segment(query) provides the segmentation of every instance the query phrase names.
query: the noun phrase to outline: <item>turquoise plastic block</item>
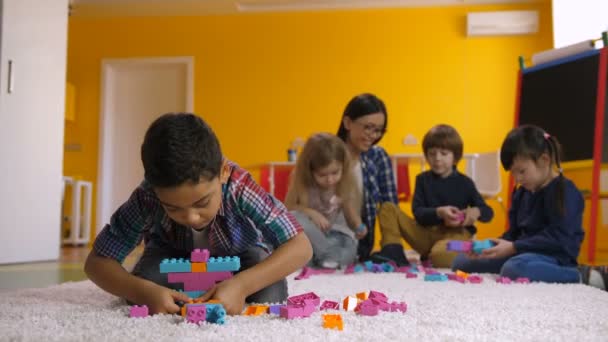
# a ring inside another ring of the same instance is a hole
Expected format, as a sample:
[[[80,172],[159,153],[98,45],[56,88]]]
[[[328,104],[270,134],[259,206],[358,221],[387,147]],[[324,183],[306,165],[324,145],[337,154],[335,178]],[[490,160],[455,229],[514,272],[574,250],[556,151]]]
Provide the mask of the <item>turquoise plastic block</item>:
[[[174,259],[163,259],[160,264],[160,273],[187,273],[191,272],[191,265],[190,261],[182,258],[178,259],[172,258]]]
[[[208,259],[207,264],[207,272],[236,271],[240,270],[240,258],[236,256],[231,257],[212,257]]]
[[[492,241],[488,239],[484,240],[478,241],[473,241],[473,249],[474,253],[479,254],[481,254],[482,251],[489,248],[493,247],[494,245]]]
[[[436,274],[429,274],[425,275],[424,280],[427,281],[448,281],[448,277],[446,274],[438,273]]]

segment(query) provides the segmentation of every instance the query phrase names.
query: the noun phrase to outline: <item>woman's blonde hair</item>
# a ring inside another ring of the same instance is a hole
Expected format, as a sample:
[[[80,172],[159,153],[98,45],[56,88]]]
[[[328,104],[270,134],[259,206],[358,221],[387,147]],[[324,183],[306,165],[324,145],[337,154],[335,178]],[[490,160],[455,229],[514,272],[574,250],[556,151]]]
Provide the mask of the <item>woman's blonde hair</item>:
[[[316,187],[317,185],[313,175],[314,171],[325,167],[335,161],[341,164],[342,168],[342,176],[336,187],[336,196],[345,201],[349,201],[358,209],[361,205],[361,196],[354,176],[351,157],[344,142],[336,136],[328,133],[318,133],[311,136],[307,141],[298,157],[295,168],[290,177],[290,183],[285,203],[290,209],[297,205],[304,206],[308,206],[308,190],[312,187]]]

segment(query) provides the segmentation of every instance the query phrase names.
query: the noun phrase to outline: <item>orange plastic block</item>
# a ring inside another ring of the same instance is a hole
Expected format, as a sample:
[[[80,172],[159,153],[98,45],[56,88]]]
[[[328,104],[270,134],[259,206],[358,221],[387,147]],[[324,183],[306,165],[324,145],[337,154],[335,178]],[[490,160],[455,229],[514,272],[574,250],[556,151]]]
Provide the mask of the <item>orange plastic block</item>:
[[[347,296],[343,301],[343,309],[346,311],[354,311],[358,303],[358,299],[357,298],[352,296]]]
[[[470,274],[459,270],[456,271],[456,276],[463,277],[461,278],[467,279],[469,275]]]
[[[361,293],[357,293],[356,296],[359,300],[363,301],[368,299],[368,295],[369,296],[367,292],[359,292]]]
[[[191,272],[201,273],[202,272],[207,272],[207,263],[202,262],[199,262],[195,263],[191,263]]]
[[[216,304],[220,304],[221,302],[219,300],[215,299],[211,299],[209,300],[205,303]]]
[[[257,316],[268,313],[269,307],[270,306],[262,305],[252,305],[248,307],[244,311],[243,315],[248,316]]]
[[[327,329],[337,329],[341,331],[343,330],[343,322],[342,318],[340,314],[324,314],[323,316],[322,314],[323,323],[323,327]]]

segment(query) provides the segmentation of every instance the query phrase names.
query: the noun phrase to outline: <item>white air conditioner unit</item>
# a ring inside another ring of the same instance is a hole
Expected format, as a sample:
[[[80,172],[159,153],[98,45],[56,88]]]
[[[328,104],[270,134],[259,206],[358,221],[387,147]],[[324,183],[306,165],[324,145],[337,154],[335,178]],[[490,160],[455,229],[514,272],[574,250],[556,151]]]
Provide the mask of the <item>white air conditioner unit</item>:
[[[480,36],[503,35],[515,35],[537,33],[539,25],[539,16],[537,11],[499,11],[497,12],[475,12],[467,14],[467,36]]]

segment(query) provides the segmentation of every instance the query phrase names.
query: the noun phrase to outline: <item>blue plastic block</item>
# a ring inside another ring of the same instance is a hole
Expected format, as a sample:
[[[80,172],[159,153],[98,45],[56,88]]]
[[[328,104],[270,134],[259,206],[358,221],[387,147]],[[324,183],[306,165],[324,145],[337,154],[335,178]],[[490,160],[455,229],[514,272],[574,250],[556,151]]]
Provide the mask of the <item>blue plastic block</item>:
[[[207,306],[207,311],[206,320],[207,322],[222,325],[226,322],[225,321],[226,312],[224,308],[221,304],[206,304]]]
[[[160,273],[187,273],[191,272],[191,265],[190,261],[182,258],[178,259],[172,258],[174,259],[163,259],[160,264]]]
[[[354,273],[359,273],[364,271],[364,267],[362,265],[358,264],[356,266],[355,264],[354,270],[353,268]]]
[[[473,241],[473,249],[474,253],[479,254],[484,250],[490,248],[494,246],[494,244],[491,240],[487,239],[485,240],[477,241]]]
[[[446,274],[438,273],[436,274],[429,274],[425,275],[424,280],[427,281],[439,281],[443,282],[444,281],[448,281],[448,277]]]
[[[393,272],[394,272],[395,268],[390,264],[386,263],[383,263],[382,265],[383,271],[388,273]]]
[[[370,271],[374,271],[373,270],[374,263],[373,262],[368,260],[363,263],[365,267],[366,270],[372,272]]]
[[[280,315],[280,308],[286,305],[282,304],[279,304],[277,305],[270,305],[269,310],[269,311],[271,314]]]
[[[209,258],[207,262],[207,272],[233,271],[238,271],[240,268],[240,258],[236,256],[231,257],[216,257],[218,258],[213,257]]]
[[[179,290],[179,292],[183,292],[185,294],[190,298],[195,299],[201,296],[207,292],[205,291],[185,291]]]

